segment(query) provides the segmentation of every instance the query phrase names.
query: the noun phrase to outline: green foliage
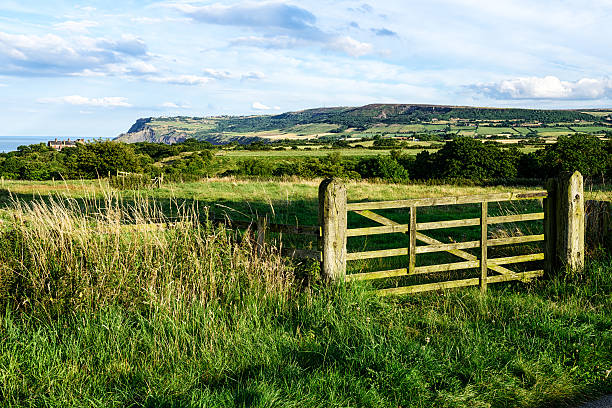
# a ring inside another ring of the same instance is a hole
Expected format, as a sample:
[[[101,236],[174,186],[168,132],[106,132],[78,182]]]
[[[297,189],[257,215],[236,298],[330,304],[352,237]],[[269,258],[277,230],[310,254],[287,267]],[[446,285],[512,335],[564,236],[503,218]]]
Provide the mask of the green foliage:
[[[370,157],[362,159],[358,162],[356,170],[363,178],[377,178],[389,180],[397,182],[409,180],[409,174],[406,168],[399,163],[395,158],[388,156],[377,156],[375,157]]]
[[[571,136],[560,136],[556,144],[550,145],[543,150],[537,152],[529,156],[533,163],[530,168],[526,163],[523,172],[526,173],[533,171],[540,172],[541,176],[545,175],[554,176],[560,172],[565,171],[579,171],[586,177],[600,177],[606,174],[612,174],[612,151],[610,142],[605,142],[595,136],[584,134],[578,134]]]
[[[149,164],[152,160],[147,156],[141,155],[137,155],[131,146],[123,143],[107,141],[92,143],[78,144],[73,148],[64,149],[67,156],[68,172],[70,178],[96,178],[105,176],[109,174],[114,174],[119,171],[132,172],[140,172],[145,164]]]
[[[478,140],[467,137],[457,137],[451,141],[447,142],[443,148],[432,154],[425,152],[417,154],[414,166],[414,177],[420,179],[468,179],[472,180],[499,179],[511,179],[517,177],[517,165],[521,155],[516,148],[510,149],[501,149],[496,143],[483,143]]]
[[[315,264],[306,264],[296,280],[292,268],[272,252],[258,258],[249,241],[222,229],[187,222],[169,230],[153,230],[128,233],[117,228],[115,207],[95,219],[101,230],[80,229],[90,219],[69,209],[37,205],[20,213],[0,239],[0,401],[7,406],[265,406],[453,407],[460,408],[493,407],[578,406],[578,402],[610,391],[612,379],[606,372],[612,367],[612,288],[610,259],[590,260],[583,273],[530,283],[492,285],[484,298],[475,288],[385,299],[369,292],[369,284],[321,285]],[[303,286],[305,280],[315,284]]]

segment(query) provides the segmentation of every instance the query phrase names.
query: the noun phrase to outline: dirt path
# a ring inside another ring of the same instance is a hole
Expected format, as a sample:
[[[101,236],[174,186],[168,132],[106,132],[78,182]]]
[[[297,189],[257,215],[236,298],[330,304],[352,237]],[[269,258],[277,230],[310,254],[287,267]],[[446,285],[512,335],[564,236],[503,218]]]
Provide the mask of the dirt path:
[[[579,406],[578,408],[612,408],[612,394],[607,396],[606,396],[599,399],[598,400],[589,402]]]

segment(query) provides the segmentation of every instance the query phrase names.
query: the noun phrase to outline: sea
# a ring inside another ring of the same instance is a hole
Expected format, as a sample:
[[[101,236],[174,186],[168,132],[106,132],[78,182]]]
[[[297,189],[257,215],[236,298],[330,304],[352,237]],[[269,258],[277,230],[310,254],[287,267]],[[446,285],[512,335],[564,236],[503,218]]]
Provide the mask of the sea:
[[[17,150],[17,147],[23,145],[28,145],[42,143],[46,143],[51,140],[57,139],[58,140],[66,140],[70,137],[70,140],[80,139],[91,140],[109,140],[109,137],[80,137],[42,136],[0,136],[0,152],[8,152]]]

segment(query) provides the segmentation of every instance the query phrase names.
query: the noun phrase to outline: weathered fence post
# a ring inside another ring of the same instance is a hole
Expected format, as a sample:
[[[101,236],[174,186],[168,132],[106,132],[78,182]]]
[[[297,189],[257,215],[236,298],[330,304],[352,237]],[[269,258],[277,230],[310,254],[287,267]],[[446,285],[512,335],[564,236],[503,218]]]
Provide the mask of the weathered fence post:
[[[343,182],[338,179],[324,179],[319,187],[319,224],[322,232],[321,241],[322,258],[321,267],[322,275],[329,280],[334,281],[343,281],[346,273],[347,212],[346,208],[347,198],[346,188]]]
[[[256,237],[257,245],[257,251],[260,256],[263,252],[265,243],[267,224],[267,217],[265,216],[261,217],[261,216],[257,218],[257,233]]]
[[[583,179],[582,175],[577,171],[573,173],[563,172],[557,180],[549,180],[547,187],[549,194],[544,206],[545,216],[545,231],[546,271],[549,276],[555,271],[565,267],[574,270],[581,269],[584,265],[585,239],[585,213]]]
[[[559,177],[557,189],[557,253],[562,261],[562,266],[566,266],[572,269],[581,269],[584,265],[584,252],[585,222],[583,176],[577,171],[573,173],[564,173]]]

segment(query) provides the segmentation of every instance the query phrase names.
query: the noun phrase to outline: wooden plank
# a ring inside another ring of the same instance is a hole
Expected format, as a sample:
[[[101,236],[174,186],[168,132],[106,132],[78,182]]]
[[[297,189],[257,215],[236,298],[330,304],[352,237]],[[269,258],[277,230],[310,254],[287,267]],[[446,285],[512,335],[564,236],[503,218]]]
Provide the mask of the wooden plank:
[[[259,254],[262,254],[265,244],[266,233],[267,225],[267,220],[265,216],[263,217],[258,217],[257,222],[257,249]]]
[[[416,246],[416,254],[419,254],[435,252],[449,252],[450,250],[461,249],[476,248],[480,246],[480,241],[467,241],[469,242],[464,242],[445,244],[438,244],[422,246]]]
[[[314,259],[320,261],[321,259],[321,253],[318,251],[293,248],[281,248],[281,255],[283,256],[301,259]]]
[[[473,278],[467,279],[453,281],[439,282],[420,285],[416,285],[378,290],[377,293],[382,296],[397,295],[410,294],[431,291],[445,290],[449,289],[479,285],[479,278]],[[498,283],[517,280],[525,282],[535,278],[543,276],[543,270],[537,270],[508,275],[501,275],[491,276],[487,278],[487,283]]]
[[[481,202],[481,236],[480,241],[481,255],[480,260],[481,274],[479,283],[481,292],[483,295],[486,291],[487,287],[487,249],[488,227],[488,202]]]
[[[385,217],[368,210],[363,210],[365,211],[353,211],[356,213],[369,219],[379,223],[383,225],[400,225],[400,224],[396,222]]]
[[[375,279],[387,278],[392,277],[405,276],[409,273],[407,268],[401,268],[399,269],[395,269],[391,270],[361,273],[346,275],[346,281],[370,280]]]
[[[409,225],[389,225],[387,226],[372,227],[347,229],[347,237],[362,236],[381,234],[392,233],[406,233],[409,229]]]
[[[449,263],[445,264],[441,264],[416,267],[412,274],[420,274],[442,272],[465,269],[476,268],[480,266],[480,260],[471,260],[473,261],[457,262]]]
[[[514,244],[518,244],[522,243],[544,241],[544,234],[540,234],[538,235],[530,235],[511,237],[492,239],[488,240],[487,245],[490,246],[494,246]]]
[[[366,211],[357,211],[355,212],[367,218],[385,225],[400,225],[396,222],[373,212],[365,210]],[[467,260],[477,260],[477,257],[467,252],[459,250],[449,250],[448,252],[460,258]],[[442,244],[442,242],[427,236],[417,231],[415,235],[417,240],[430,244]],[[513,274],[512,271],[501,266],[491,266],[490,264],[489,269],[501,274]]]
[[[537,213],[521,214],[505,216],[489,217],[488,220],[488,224],[494,224],[516,222],[527,221],[540,220],[544,219],[544,212]]]
[[[273,232],[303,235],[320,236],[320,228],[317,226],[300,226],[284,224],[272,223],[267,224],[268,231]]]
[[[409,248],[396,248],[394,249],[389,249],[370,251],[362,252],[358,252],[348,253],[346,257],[347,261],[367,259],[398,256],[409,255]]]
[[[471,219],[452,220],[435,222],[419,223],[417,225],[417,229],[421,231],[424,230],[442,229],[459,227],[472,226],[480,225],[480,218],[473,218]]]
[[[488,277],[487,280],[488,283],[498,283],[511,281],[516,280],[524,282],[530,281],[532,279],[537,278],[543,276],[544,272],[543,270],[533,270],[535,271],[530,271],[518,273],[511,275],[497,275]]]
[[[502,265],[519,263],[537,261],[544,260],[544,253],[537,253],[533,254],[514,256],[499,258],[488,259],[488,263],[491,265]]]
[[[390,270],[360,273],[345,276],[347,281],[380,279],[384,278],[422,274],[441,272],[445,272],[455,270],[474,268],[478,267],[480,265],[480,261],[476,260],[474,261],[459,262],[444,264],[415,267],[414,272],[409,274],[408,268],[403,268]]]
[[[503,201],[509,201],[527,199],[545,198],[547,195],[547,191],[528,191],[524,192],[519,192],[497,193],[482,195],[461,196],[447,197],[438,197],[414,199],[371,202],[360,202],[347,204],[347,211],[399,208],[429,206],[446,205],[465,204],[480,203],[484,201],[490,202]]]
[[[458,280],[452,281],[438,282],[419,285],[413,285],[409,286],[385,289],[378,290],[377,293],[382,296],[395,295],[410,294],[431,291],[445,290],[455,288],[473,286],[477,286],[479,283],[479,278],[472,278],[468,279]]]
[[[413,274],[415,272],[416,260],[416,240],[417,224],[417,220],[416,207],[412,206],[414,207],[410,207],[410,214],[409,249],[409,274]]]
[[[420,223],[416,224],[419,231],[437,229],[441,229],[461,227],[480,225],[480,218],[473,218],[469,219],[451,220],[444,221]],[[539,213],[535,213],[512,215],[506,216],[488,217],[488,224],[494,224],[514,222],[525,221],[540,220],[544,218],[544,212]]]
[[[207,220],[213,223],[221,223],[231,228],[231,227],[245,229],[249,228],[256,223],[252,221],[232,220],[228,218],[220,217],[212,217]]]

